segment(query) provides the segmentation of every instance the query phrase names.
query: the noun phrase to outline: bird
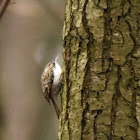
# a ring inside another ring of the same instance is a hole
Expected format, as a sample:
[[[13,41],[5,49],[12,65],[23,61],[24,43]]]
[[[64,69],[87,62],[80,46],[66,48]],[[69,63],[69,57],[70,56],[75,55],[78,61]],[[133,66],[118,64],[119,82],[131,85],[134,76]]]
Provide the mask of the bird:
[[[50,106],[50,101],[52,102],[58,118],[59,120],[60,112],[57,101],[57,96],[60,92],[62,87],[62,83],[61,79],[62,73],[62,69],[60,65],[58,64],[57,60],[59,56],[59,55],[55,58],[56,59],[50,62],[46,65],[44,70],[41,76],[41,81],[43,93],[46,100],[47,100]]]

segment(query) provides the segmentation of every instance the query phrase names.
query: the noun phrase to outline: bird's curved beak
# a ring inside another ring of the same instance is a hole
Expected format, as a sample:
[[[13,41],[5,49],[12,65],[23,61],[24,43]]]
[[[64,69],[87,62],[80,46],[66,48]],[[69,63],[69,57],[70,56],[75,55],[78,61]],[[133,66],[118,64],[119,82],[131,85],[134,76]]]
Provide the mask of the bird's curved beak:
[[[55,59],[56,62],[59,57],[59,54]]]

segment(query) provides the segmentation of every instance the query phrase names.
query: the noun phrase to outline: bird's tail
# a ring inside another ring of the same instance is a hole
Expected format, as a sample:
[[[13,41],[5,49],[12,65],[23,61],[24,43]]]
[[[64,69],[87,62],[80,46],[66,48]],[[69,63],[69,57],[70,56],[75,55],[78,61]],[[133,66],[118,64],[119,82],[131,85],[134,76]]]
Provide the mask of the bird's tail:
[[[52,97],[52,102],[54,106],[58,119],[59,119],[60,115],[60,111],[56,102]]]

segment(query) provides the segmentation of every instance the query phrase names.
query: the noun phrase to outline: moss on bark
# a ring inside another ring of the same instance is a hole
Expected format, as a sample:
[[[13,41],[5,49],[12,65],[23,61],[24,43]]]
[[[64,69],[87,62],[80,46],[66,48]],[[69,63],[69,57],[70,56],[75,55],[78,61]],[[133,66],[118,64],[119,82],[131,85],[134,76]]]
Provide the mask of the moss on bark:
[[[140,5],[138,4],[138,0],[84,0],[67,0],[65,20],[63,33],[64,43],[64,66],[65,70],[64,79],[64,86],[62,94],[62,110],[60,122],[59,140],[126,140],[140,139],[140,103],[140,42],[140,19],[139,15]]]

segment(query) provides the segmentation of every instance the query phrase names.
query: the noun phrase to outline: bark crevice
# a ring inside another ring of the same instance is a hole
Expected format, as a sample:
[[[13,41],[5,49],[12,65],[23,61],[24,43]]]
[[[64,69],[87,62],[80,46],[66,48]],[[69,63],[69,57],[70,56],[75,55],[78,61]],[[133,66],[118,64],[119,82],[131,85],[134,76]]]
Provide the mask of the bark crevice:
[[[120,66],[117,66],[118,70],[118,75],[117,73],[118,77],[117,82],[116,81],[115,88],[115,93],[112,98],[112,105],[111,116],[111,120],[110,135],[111,139],[114,139],[115,126],[116,120],[116,115],[118,107],[118,99],[121,95],[120,89],[119,85],[121,80],[121,76],[120,72],[121,70]]]

